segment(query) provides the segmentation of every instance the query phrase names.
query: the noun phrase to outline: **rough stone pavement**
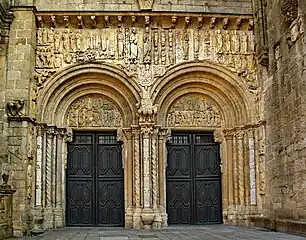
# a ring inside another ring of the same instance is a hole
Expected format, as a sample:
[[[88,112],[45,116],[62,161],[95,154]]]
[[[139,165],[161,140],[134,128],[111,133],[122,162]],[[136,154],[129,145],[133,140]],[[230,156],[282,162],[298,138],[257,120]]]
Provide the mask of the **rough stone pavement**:
[[[32,240],[36,239],[49,240],[175,240],[179,239],[190,240],[231,240],[229,239],[239,240],[305,240],[306,237],[304,237],[288,234],[277,232],[269,231],[265,229],[252,227],[253,228],[221,225],[213,225],[211,226],[181,226],[171,227],[160,230],[140,230],[117,228],[67,228],[49,231],[42,235],[36,236],[17,238],[10,238],[10,240],[23,239]]]

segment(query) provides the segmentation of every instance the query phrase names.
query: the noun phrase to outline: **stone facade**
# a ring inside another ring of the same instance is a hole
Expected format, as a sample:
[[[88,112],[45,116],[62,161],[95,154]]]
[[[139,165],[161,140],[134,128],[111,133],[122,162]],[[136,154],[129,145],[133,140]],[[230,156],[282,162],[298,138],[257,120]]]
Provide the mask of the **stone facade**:
[[[159,228],[167,226],[165,169],[167,162],[166,142],[173,131],[211,131],[220,146],[222,177],[222,211],[224,223],[244,225],[261,222],[267,218],[304,220],[305,216],[305,167],[303,155],[303,80],[305,53],[303,4],[295,5],[267,6],[260,1],[253,1],[254,17],[251,1],[178,1],[147,0],[107,1],[59,1],[34,1],[21,0],[12,2],[11,10],[14,16],[6,42],[7,50],[2,57],[0,72],[4,83],[0,93],[6,110],[2,113],[3,132],[1,170],[12,175],[10,183],[15,190],[13,221],[14,235],[18,236],[53,228],[65,227],[65,209],[66,205],[65,176],[67,161],[67,143],[72,140],[74,130],[100,131],[111,130],[117,131],[118,138],[122,144],[124,171],[125,226],[137,228]],[[275,19],[283,19],[282,28],[288,30],[286,35],[281,35]],[[296,134],[291,134],[294,125]]]

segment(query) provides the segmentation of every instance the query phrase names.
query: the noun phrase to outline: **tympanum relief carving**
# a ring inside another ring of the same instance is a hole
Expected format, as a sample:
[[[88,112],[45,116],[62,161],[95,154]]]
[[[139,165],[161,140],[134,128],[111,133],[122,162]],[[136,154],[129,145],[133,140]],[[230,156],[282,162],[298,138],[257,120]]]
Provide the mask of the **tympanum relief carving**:
[[[217,24],[220,19],[214,19],[209,25],[203,17],[184,17],[181,22],[179,18],[169,16],[161,19],[151,16],[104,16],[92,16],[89,21],[81,16],[68,16],[62,21],[63,16],[38,16],[39,25],[37,31],[36,68],[36,76],[37,84],[41,85],[49,76],[59,69],[71,64],[81,62],[107,62],[115,64],[123,68],[145,88],[153,84],[156,78],[164,74],[168,67],[185,61],[196,60],[210,60],[225,66],[245,79],[251,88],[257,88],[256,72],[254,60],[254,37],[253,32],[245,26],[249,20],[245,19],[236,26],[236,21],[225,20],[226,24]],[[142,1],[147,3],[151,1]]]
[[[67,123],[69,127],[123,127],[123,122],[121,114],[116,105],[107,98],[102,96],[96,95],[88,95],[90,96],[85,96],[78,99],[72,103],[68,110],[67,117]]]
[[[170,108],[167,114],[167,126],[172,127],[220,127],[222,124],[222,118],[219,110],[211,101],[207,99],[203,96],[199,94],[189,94],[179,98]]]

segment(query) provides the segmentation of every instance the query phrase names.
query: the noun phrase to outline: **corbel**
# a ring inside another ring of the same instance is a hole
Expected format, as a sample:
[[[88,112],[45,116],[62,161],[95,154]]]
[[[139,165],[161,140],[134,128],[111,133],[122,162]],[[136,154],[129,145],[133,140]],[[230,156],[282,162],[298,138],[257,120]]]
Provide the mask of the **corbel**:
[[[213,29],[215,26],[216,22],[216,18],[214,17],[213,16],[210,20],[210,29]]]
[[[123,19],[123,17],[121,15],[117,17],[119,23],[118,26],[120,29],[122,27]]]
[[[132,16],[131,17],[133,27],[134,26],[136,22],[136,16],[134,15]]]
[[[52,15],[51,18],[51,26],[55,28],[56,28],[57,23],[56,22],[56,16]]]
[[[96,28],[97,24],[96,20],[96,16],[90,16],[92,27],[92,28]]]
[[[150,16],[145,16],[145,26],[148,27],[150,23]]]
[[[105,26],[105,28],[109,28],[110,23],[109,18],[109,16],[104,16]]]
[[[188,28],[189,24],[190,26],[191,18],[189,16],[187,17],[185,17],[185,28]]]
[[[37,16],[38,27],[41,28],[45,27],[44,26],[44,24],[43,17],[41,16]]]
[[[69,28],[70,27],[69,24],[70,26],[69,20],[69,16],[63,16],[63,19],[65,23],[65,28]]]
[[[78,26],[78,28],[84,28],[84,24],[82,16],[77,16]]]
[[[175,28],[175,26],[177,22],[177,16],[172,16],[172,21],[171,19],[172,24],[172,28]]]
[[[203,17],[198,17],[198,29],[201,29],[203,26]]]
[[[226,16],[223,20],[223,29],[227,29],[229,24],[229,20]]]
[[[241,29],[240,28],[242,23],[242,19],[241,18],[237,18],[235,23],[236,29],[237,30]]]
[[[252,31],[254,27],[254,20],[253,19],[249,19],[248,28],[249,31]]]

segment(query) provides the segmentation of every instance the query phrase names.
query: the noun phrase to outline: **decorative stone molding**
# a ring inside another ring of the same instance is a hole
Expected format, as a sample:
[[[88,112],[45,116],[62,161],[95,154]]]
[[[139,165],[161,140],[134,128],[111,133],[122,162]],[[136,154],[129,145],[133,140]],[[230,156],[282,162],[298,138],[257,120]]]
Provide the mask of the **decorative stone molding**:
[[[153,5],[154,1],[155,0],[138,0],[138,5],[139,3],[140,10],[152,10]]]
[[[7,105],[7,113],[9,117],[24,117],[25,115],[25,100],[21,99],[19,100],[13,100],[8,102]]]
[[[199,94],[189,94],[181,97],[172,104],[167,114],[167,126],[172,127],[178,127],[176,126],[183,127],[220,127],[222,123],[222,118],[219,109],[211,102],[203,96]]]
[[[67,125],[70,127],[123,127],[123,122],[121,114],[118,109],[118,108],[115,104],[105,97],[97,95],[89,95],[80,98],[73,102],[69,108],[67,115]]]
[[[117,16],[118,21],[114,21],[110,16],[72,16],[59,15],[53,16],[41,14],[37,16],[39,24],[37,31],[36,66],[35,79],[40,87],[55,72],[62,68],[72,64],[91,62],[110,62],[122,67],[129,75],[134,77],[142,87],[150,87],[156,79],[167,71],[168,67],[188,60],[209,60],[226,66],[232,71],[243,77],[252,88],[257,87],[256,70],[254,62],[254,36],[251,30],[247,29],[242,22],[249,23],[249,18],[240,18],[239,28],[235,25],[235,30],[231,29],[233,23],[226,17],[222,18],[226,28],[218,27],[206,28],[205,15],[196,17],[197,21],[196,27],[191,24],[192,20],[196,16],[164,16],[164,22],[163,27],[154,26],[156,15],[152,14],[144,16]],[[84,22],[83,19],[90,17],[91,21]],[[167,21],[173,22],[171,26],[167,26]]]
[[[280,4],[281,8],[281,11],[285,19],[288,23],[290,23],[296,19],[298,15],[298,0],[282,0]]]

